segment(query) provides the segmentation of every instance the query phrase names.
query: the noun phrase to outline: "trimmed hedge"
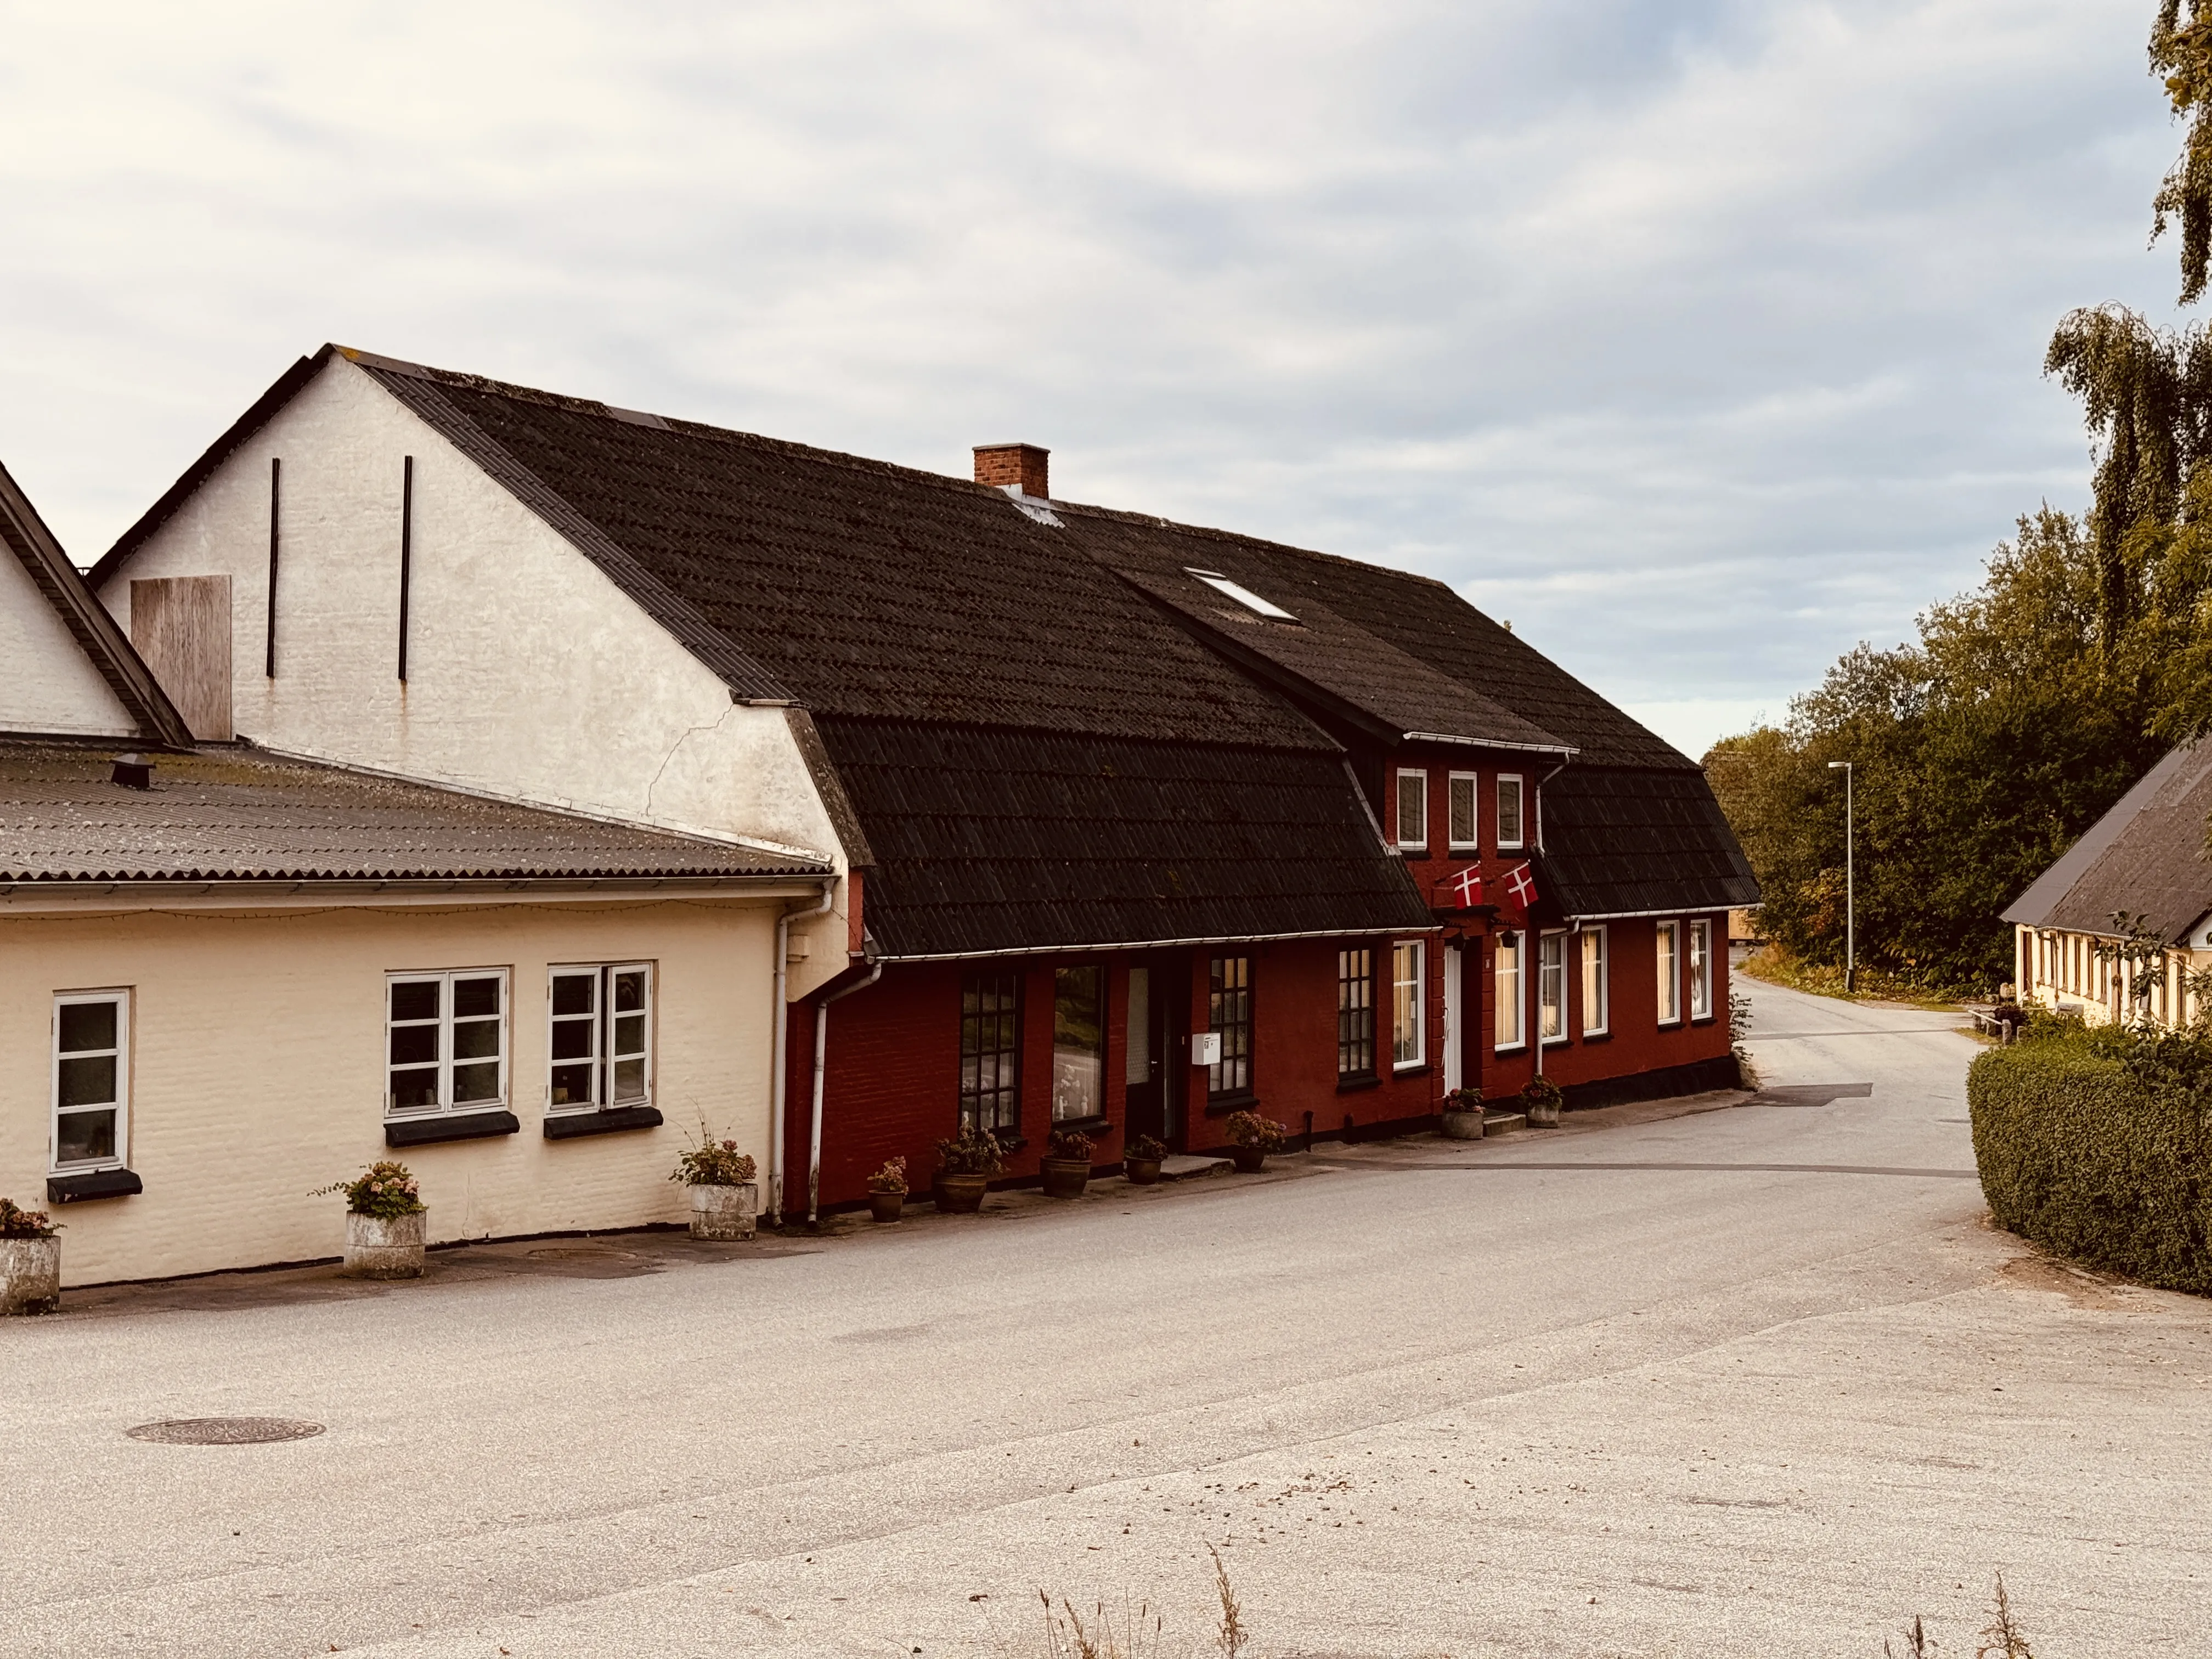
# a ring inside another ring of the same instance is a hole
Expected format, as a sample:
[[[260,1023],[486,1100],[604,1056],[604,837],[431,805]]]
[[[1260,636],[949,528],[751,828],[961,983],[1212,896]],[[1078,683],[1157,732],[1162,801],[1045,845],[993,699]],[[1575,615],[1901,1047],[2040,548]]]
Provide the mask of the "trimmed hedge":
[[[2058,1254],[2155,1285],[2211,1295],[2212,1135],[2207,1129],[2212,1048],[2180,1038],[2142,1039],[2109,1030],[2048,1035],[1983,1053],[1969,1069],[1967,1089],[1975,1152],[1984,1192],[1997,1224]]]

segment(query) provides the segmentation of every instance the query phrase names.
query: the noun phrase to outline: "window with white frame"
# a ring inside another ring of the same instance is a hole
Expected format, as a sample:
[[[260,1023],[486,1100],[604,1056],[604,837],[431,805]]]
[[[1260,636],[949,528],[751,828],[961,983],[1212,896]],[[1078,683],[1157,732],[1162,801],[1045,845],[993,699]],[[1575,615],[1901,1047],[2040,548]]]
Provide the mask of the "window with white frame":
[[[1708,1018],[1712,1013],[1711,922],[1708,920],[1698,920],[1689,922],[1689,957],[1688,961],[1690,1013],[1692,1019]]]
[[[1419,940],[1395,941],[1392,946],[1393,975],[1392,1031],[1394,1066],[1402,1067],[1421,1064],[1425,1059],[1425,1006],[1424,988],[1425,943]]]
[[[1523,935],[1506,933],[1498,935],[1494,947],[1494,970],[1495,1005],[1494,1045],[1500,1049],[1517,1048],[1524,1043]]]
[[[118,989],[57,994],[54,999],[51,1167],[58,1170],[121,1166],[127,1150],[127,1105],[129,1089],[130,992]]]
[[[1656,958],[1657,1024],[1677,1024],[1680,1018],[1680,922],[1669,920],[1656,923]]]
[[[1607,928],[1600,927],[1584,929],[1580,935],[1581,997],[1581,1024],[1583,1036],[1602,1035],[1609,1031],[1609,969]]]
[[[1396,835],[1397,846],[1405,848],[1425,848],[1428,842],[1426,790],[1427,776],[1425,771],[1402,769],[1397,772]]]
[[[1565,935],[1563,932],[1543,935],[1539,945],[1539,1036],[1543,1042],[1564,1041],[1567,1036],[1566,1017],[1567,977]]]
[[[649,1105],[652,1091],[653,971],[649,963],[629,963],[556,967],[550,975],[549,1109],[556,1113]]]
[[[501,1109],[507,1101],[507,973],[501,969],[389,975],[387,981],[387,1115],[396,1117]]]
[[[1501,775],[1497,781],[1497,846],[1501,850],[1522,848],[1524,845],[1523,779],[1516,775]]]
[[[1448,835],[1450,849],[1472,854],[1478,850],[1480,842],[1477,809],[1478,776],[1472,773],[1453,772],[1448,775]]]

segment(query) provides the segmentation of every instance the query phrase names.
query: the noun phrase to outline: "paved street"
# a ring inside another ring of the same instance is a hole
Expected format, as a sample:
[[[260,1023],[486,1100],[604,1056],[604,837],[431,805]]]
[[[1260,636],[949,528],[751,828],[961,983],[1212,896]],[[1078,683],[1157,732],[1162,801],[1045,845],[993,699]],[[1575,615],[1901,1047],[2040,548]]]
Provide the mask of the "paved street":
[[[1869,1655],[1917,1611],[1956,1653],[1967,1651],[2000,1568],[2042,1658],[2201,1650],[2212,1620],[2212,1337],[2205,1304],[2069,1274],[1983,1225],[1962,1101],[1971,1043],[1944,1015],[1845,1006],[1755,986],[1757,1054],[1782,1103],[1580,1120],[1469,1147],[1423,1139],[1290,1158],[1282,1176],[1129,1192],[736,1251],[623,1238],[455,1253],[423,1284],[368,1289],[299,1273],[73,1297],[63,1316],[0,1328],[9,1517],[0,1653],[27,1655],[807,1656],[1036,1653],[1037,1591],[1165,1604],[1170,1646],[1211,1650],[1209,1542],[1222,1549],[1260,1655]],[[126,1439],[131,1425],[225,1413],[312,1419],[328,1432],[284,1444],[196,1447]]]

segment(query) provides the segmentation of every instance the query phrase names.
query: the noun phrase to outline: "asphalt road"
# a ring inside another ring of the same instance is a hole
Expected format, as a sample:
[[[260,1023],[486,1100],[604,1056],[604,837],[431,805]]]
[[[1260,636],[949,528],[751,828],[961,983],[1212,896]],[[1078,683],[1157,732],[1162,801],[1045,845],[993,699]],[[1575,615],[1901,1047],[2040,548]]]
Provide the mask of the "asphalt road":
[[[1917,1612],[1955,1653],[1969,1650],[1999,1569],[2042,1659],[2212,1647],[2212,1340],[2206,1304],[2069,1274],[1984,1226],[1961,1093],[1972,1046],[1942,1015],[1839,1005],[1757,987],[1755,1049],[1784,1100],[1640,1121],[1632,1111],[1466,1146],[1427,1139],[1318,1152],[1268,1176],[1128,1192],[733,1251],[636,1237],[454,1252],[422,1284],[358,1288],[312,1272],[74,1297],[63,1316],[0,1328],[1,1654],[264,1656],[354,1651],[418,1656],[1042,1654],[1037,1592],[1164,1607],[1167,1651],[1213,1651],[1210,1544],[1220,1548],[1258,1655],[1869,1655]],[[327,1432],[282,1444],[185,1447],[126,1438],[134,1424],[227,1413],[313,1419]]]

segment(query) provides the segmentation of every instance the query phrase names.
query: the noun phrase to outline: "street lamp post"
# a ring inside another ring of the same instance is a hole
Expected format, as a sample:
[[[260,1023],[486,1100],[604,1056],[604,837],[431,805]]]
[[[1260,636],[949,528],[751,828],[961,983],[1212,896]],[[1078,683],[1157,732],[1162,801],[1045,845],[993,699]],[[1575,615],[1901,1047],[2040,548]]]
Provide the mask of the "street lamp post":
[[[1830,770],[1841,769],[1845,773],[1846,792],[1846,913],[1847,942],[1844,984],[1847,994],[1855,989],[1855,896],[1853,805],[1853,763],[1847,761],[1832,761],[1827,763]]]

